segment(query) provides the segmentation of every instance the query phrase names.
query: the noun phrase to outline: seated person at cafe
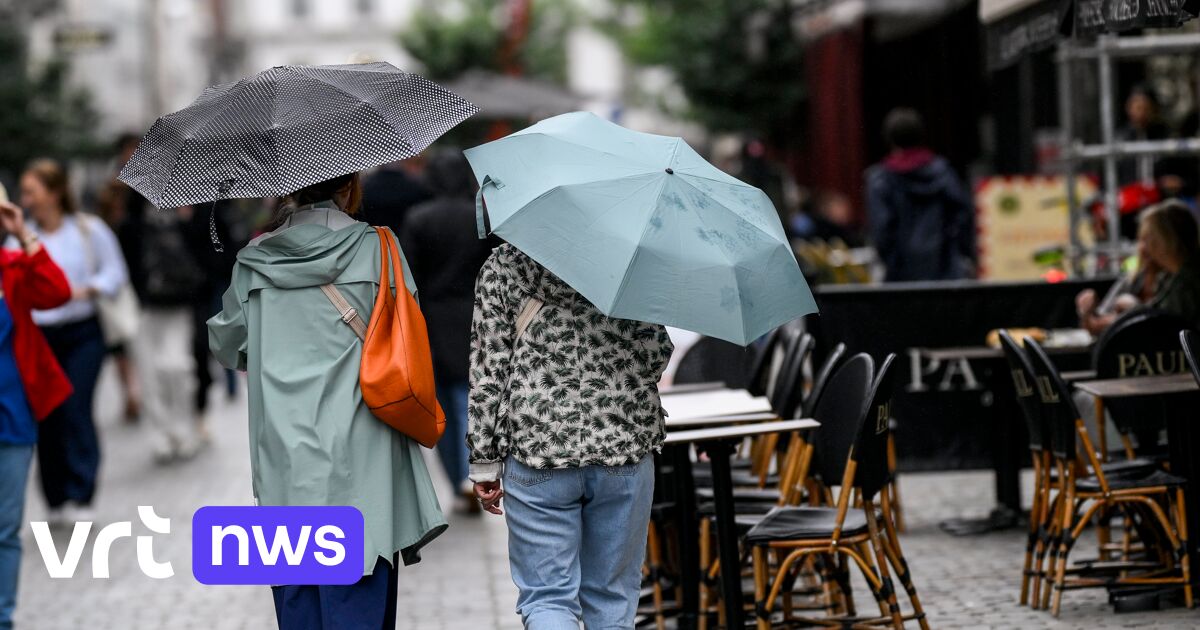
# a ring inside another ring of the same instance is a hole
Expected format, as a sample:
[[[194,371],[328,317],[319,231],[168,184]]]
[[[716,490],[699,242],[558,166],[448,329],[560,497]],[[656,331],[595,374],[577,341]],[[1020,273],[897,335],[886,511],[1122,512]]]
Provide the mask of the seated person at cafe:
[[[1169,201],[1152,207],[1142,213],[1139,222],[1137,246],[1140,279],[1154,286],[1153,294],[1144,300],[1127,293],[1117,298],[1111,312],[1098,312],[1096,293],[1090,289],[1082,292],[1075,298],[1081,326],[1097,336],[1124,313],[1139,308],[1153,308],[1172,313],[1200,325],[1200,231],[1194,218],[1186,206],[1176,201]]]

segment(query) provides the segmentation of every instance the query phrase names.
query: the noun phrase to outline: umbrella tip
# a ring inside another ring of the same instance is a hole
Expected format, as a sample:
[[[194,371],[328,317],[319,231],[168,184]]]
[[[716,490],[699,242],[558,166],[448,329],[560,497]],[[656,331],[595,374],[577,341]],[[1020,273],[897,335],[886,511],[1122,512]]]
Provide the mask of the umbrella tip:
[[[674,172],[672,168],[669,167],[665,169],[665,172],[668,174],[674,174]]]

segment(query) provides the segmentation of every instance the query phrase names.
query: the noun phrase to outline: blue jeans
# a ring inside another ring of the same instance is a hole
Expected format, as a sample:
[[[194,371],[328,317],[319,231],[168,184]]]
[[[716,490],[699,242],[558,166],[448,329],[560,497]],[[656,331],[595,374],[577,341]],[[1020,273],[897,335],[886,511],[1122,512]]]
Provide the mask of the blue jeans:
[[[467,421],[467,410],[469,387],[468,381],[445,381],[439,383],[437,389],[437,398],[446,415],[446,427],[442,437],[437,444],[439,457],[450,481],[454,494],[460,493],[462,484],[468,477],[468,451],[466,443]]]
[[[647,457],[637,464],[616,467],[590,466],[579,468],[543,470],[530,468],[510,457],[505,461],[504,484],[511,572],[519,593],[517,608],[528,630],[576,630],[581,617],[587,630],[632,629],[637,608],[654,483],[653,457]]]
[[[21,560],[21,533],[26,486],[34,448],[32,444],[24,445],[0,444],[0,630],[12,629],[12,620],[15,607]]]

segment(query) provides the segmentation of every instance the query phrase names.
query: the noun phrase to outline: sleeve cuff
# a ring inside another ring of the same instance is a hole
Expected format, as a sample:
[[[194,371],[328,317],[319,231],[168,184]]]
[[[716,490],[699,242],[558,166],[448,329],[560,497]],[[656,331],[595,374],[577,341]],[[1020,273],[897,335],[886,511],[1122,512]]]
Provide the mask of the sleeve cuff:
[[[490,462],[488,463],[469,463],[469,478],[472,482],[479,483],[490,482],[499,480],[503,471],[503,462]]]

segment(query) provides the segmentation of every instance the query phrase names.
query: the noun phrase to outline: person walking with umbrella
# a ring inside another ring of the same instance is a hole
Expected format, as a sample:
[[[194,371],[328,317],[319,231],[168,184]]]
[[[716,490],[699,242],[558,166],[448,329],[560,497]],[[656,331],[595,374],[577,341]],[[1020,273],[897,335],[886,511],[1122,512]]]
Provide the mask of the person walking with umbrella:
[[[517,610],[530,630],[589,628],[633,628],[653,490],[652,454],[661,448],[666,432],[657,384],[674,349],[663,325],[673,325],[746,345],[775,326],[816,309],[774,208],[763,192],[716,170],[679,139],[637,133],[578,111],[547,119],[525,130],[466,152],[481,186],[476,206],[479,237],[491,232],[507,241],[486,261],[477,281],[470,356],[471,380],[469,411],[470,477],[485,511],[507,516],[511,573],[519,591]]]
[[[362,512],[365,528],[363,578],[351,585],[283,585],[271,587],[278,621],[283,629],[374,629],[395,627],[399,565],[419,562],[421,549],[447,527],[417,442],[376,418],[364,399],[360,376],[364,346],[350,323],[370,312],[377,293],[394,290],[380,281],[382,236],[354,217],[361,202],[360,170],[414,155],[475,110],[471,104],[427,81],[383,63],[336,66],[287,66],[272,68],[232,84],[210,88],[188,108],[162,118],[152,128],[121,177],[160,208],[234,197],[286,196],[280,227],[256,238],[239,252],[221,312],[208,321],[210,348],[223,365],[248,372],[250,456],[255,503],[266,506],[353,506]],[[390,279],[397,292],[416,290],[406,265]],[[335,309],[325,291],[341,294],[351,309]]]

